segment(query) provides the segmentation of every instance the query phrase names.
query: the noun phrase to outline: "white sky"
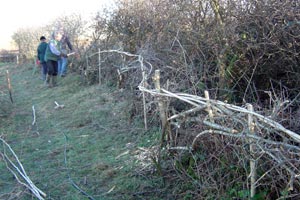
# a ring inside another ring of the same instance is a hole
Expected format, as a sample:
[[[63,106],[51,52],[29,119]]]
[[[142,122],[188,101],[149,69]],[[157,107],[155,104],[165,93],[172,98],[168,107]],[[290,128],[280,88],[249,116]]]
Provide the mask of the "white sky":
[[[79,13],[85,16],[90,16],[98,11],[100,11],[102,7],[107,5],[111,7],[113,0],[8,0],[1,4],[0,11],[0,49],[9,49],[12,41],[11,37],[15,31],[16,31],[20,28],[22,28],[46,25],[49,22],[60,16],[69,14],[74,13]]]

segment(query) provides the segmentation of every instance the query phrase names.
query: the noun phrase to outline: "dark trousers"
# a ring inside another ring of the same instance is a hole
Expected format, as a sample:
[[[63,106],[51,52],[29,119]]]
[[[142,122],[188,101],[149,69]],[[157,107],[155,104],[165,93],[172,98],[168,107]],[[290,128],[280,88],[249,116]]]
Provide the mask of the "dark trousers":
[[[53,60],[48,60],[47,62],[47,66],[48,70],[47,68],[48,72],[48,75],[57,76],[58,72],[58,62]]]
[[[47,64],[44,62],[41,63],[42,67],[42,74],[45,75],[47,74]]]

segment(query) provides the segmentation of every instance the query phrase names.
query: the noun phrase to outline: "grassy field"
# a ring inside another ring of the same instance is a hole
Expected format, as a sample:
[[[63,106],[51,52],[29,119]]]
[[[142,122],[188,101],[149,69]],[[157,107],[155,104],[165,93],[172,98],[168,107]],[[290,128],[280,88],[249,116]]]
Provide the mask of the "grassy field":
[[[150,159],[148,148],[158,143],[159,133],[158,127],[146,132],[144,132],[142,120],[137,118],[129,123],[130,102],[125,99],[123,92],[111,87],[103,86],[85,86],[78,75],[70,73],[67,77],[58,79],[58,87],[52,88],[45,87],[40,79],[38,73],[33,73],[33,66],[27,65],[20,66],[8,65],[0,65],[0,82],[2,94],[0,98],[1,107],[0,112],[0,135],[12,148],[18,156],[28,175],[36,186],[48,195],[45,199],[133,199],[174,199],[166,190],[160,178],[155,173]],[[28,189],[20,184],[8,169],[2,156],[0,160],[0,199],[35,199]],[[12,92],[14,103],[10,103],[7,91],[4,86],[6,85],[5,74],[7,68],[11,73]],[[12,156],[1,142],[0,155]],[[55,101],[65,106],[61,109],[55,109]],[[33,105],[36,113],[36,123],[32,126],[33,118]]]

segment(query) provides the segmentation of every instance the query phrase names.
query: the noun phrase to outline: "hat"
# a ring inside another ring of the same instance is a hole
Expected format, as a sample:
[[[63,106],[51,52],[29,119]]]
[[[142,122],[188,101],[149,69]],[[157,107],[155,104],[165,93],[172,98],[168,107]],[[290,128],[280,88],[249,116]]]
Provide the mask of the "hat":
[[[40,42],[42,40],[46,40],[45,36],[41,36],[40,38]]]

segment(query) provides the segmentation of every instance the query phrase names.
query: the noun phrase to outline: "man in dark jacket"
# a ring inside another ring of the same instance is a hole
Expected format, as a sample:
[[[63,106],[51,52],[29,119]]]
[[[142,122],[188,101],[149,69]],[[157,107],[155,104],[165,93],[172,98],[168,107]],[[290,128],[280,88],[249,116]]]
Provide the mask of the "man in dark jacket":
[[[47,65],[44,59],[45,55],[46,49],[48,45],[46,41],[46,38],[43,36],[41,36],[40,39],[40,43],[37,49],[37,56],[38,60],[42,67],[41,72],[42,76],[42,80],[45,81],[46,79],[47,69]]]

